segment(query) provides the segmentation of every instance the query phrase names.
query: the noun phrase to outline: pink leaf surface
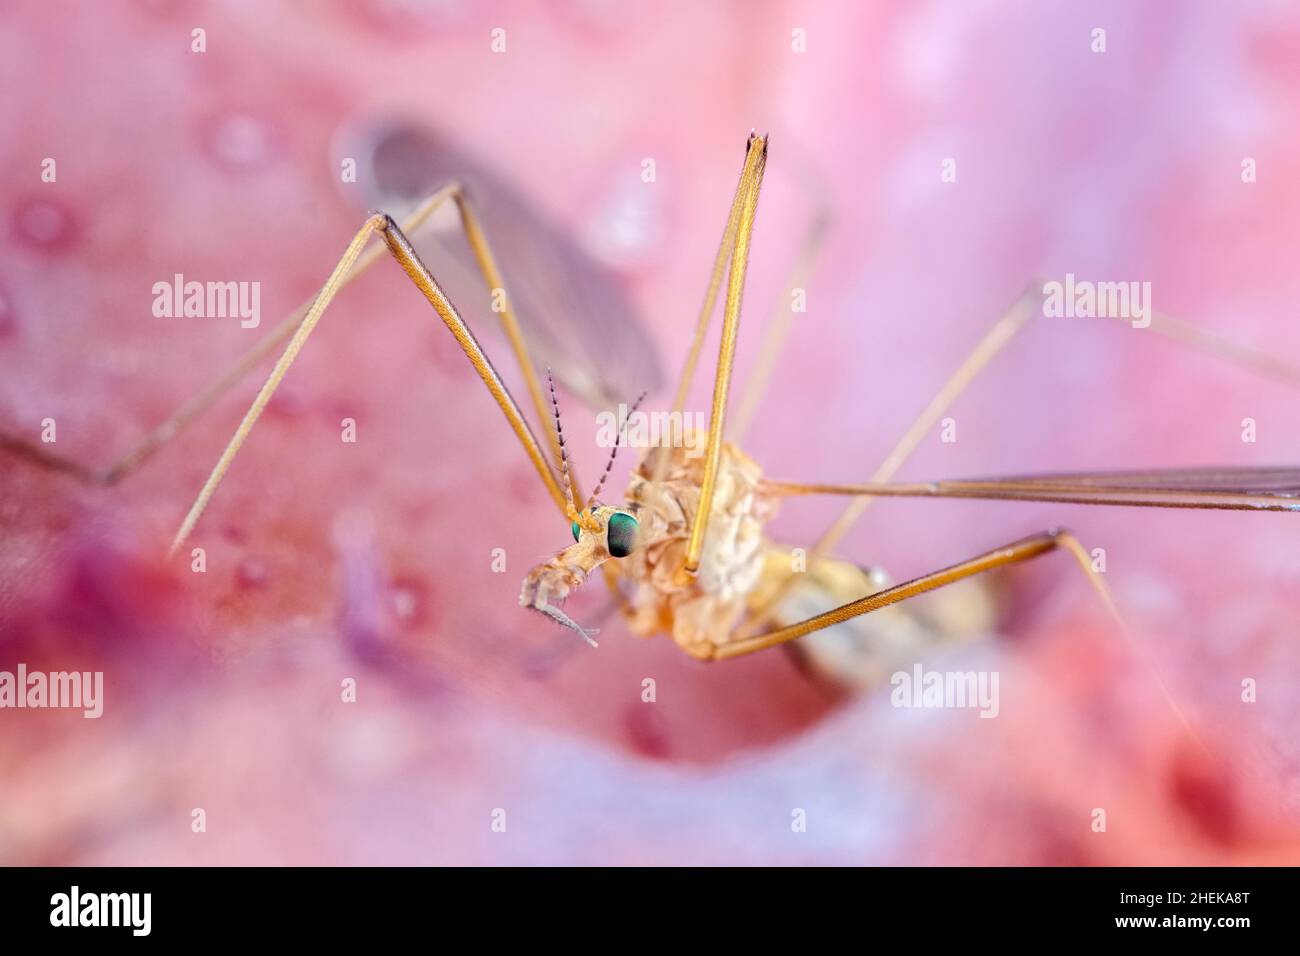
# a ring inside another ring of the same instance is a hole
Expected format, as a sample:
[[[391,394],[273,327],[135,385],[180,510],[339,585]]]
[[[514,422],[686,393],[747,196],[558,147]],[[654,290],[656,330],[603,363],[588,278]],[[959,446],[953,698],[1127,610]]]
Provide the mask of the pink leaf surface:
[[[204,575],[161,555],[264,372],[258,372],[120,487],[97,490],[0,458],[0,668],[104,670],[105,716],[50,710],[0,710],[0,861],[8,863],[810,863],[1155,864],[1300,862],[1296,813],[1300,558],[1293,515],[1206,514],[971,502],[880,501],[838,548],[907,578],[1058,523],[1108,554],[1107,579],[1134,632],[1127,643],[1065,557],[1007,574],[1003,636],[962,648],[941,666],[1001,673],[1000,717],[891,707],[889,690],[833,700],[778,651],[710,667],[607,621],[596,652],[516,604],[520,577],[569,536],[475,374],[398,269],[386,261],[339,298],[249,441],[191,541],[208,555]],[[34,438],[55,418],[60,452],[101,465],[125,449],[319,287],[365,215],[360,188],[339,182],[340,143],[364,122],[393,116],[428,125],[480,157],[619,277],[674,372],[686,347],[750,127],[773,134],[736,375],[742,384],[813,211],[809,198],[826,196],[834,228],[746,448],[774,477],[861,482],[1000,312],[1034,276],[1151,281],[1157,309],[1300,362],[1297,186],[1300,19],[1280,3],[877,3],[653,5],[449,5],[264,3],[224,7],[154,0],[57,11],[39,2],[8,3],[0,21],[0,427]],[[927,441],[900,477],[916,480],[1049,470],[1296,462],[1295,392],[1114,322],[1040,318],[955,406],[958,442]],[[151,315],[152,285],[179,273],[198,280],[260,281],[263,324]],[[807,547],[837,512],[833,501],[789,502],[771,530],[781,540]],[[569,400],[566,420],[585,476],[601,467],[590,417]],[[606,598],[593,586],[574,605],[598,616]],[[480,329],[494,319],[485,302],[463,308]],[[338,441],[342,418],[357,420],[357,444]],[[507,30],[507,53],[490,52],[492,28]],[[207,833],[191,832],[192,809],[207,811]],[[1089,49],[1096,26],[1108,31],[1104,55]],[[57,183],[41,182],[44,158],[57,160]],[[653,187],[639,181],[645,157],[657,163]],[[1257,161],[1258,181],[1242,183],[1242,159]],[[692,407],[706,409],[708,381],[697,381]],[[508,573],[492,572],[492,549],[505,549]],[[1256,420],[1257,442],[1241,442],[1243,418]],[[1258,702],[1242,702],[1242,680],[1257,681]],[[807,833],[791,832],[793,810],[807,811]],[[357,681],[357,703],[339,700],[346,678]],[[944,159],[956,159],[957,182],[940,181]]]

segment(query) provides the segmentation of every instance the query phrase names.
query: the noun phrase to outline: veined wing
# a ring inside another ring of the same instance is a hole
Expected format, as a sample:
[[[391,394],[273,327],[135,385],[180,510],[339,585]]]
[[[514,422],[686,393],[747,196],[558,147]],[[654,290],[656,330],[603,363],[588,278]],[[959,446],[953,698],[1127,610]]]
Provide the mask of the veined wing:
[[[521,193],[475,157],[428,128],[413,122],[390,122],[359,131],[346,149],[365,168],[358,181],[365,184],[367,205],[396,212],[408,210],[438,187],[455,181],[467,188],[480,214],[520,322],[521,330],[538,371],[550,366],[558,380],[593,409],[608,409],[663,385],[662,367],[653,337],[614,272],[589,256],[566,231],[553,222]],[[482,303],[484,307],[460,306],[484,328],[489,299],[460,228],[435,229],[410,238],[456,303]]]
[[[1214,468],[1065,473],[914,483],[887,483],[848,485],[765,481],[766,490],[785,495],[826,494],[860,496],[962,498],[1021,501],[1035,501],[1102,505],[1234,510],[1300,511],[1300,467],[1280,467]]]

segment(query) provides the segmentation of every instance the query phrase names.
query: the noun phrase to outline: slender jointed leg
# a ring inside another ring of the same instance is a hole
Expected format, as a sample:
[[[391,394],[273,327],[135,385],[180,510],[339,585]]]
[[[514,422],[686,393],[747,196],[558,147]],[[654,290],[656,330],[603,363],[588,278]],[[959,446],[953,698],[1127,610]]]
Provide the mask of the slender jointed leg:
[[[889,588],[786,627],[724,644],[715,649],[713,659],[718,660],[736,657],[787,642],[811,633],[989,570],[1025,561],[1058,549],[1065,549],[1076,559],[1110,612],[1118,619],[1114,603],[1104,583],[1092,567],[1090,558],[1075,538],[1068,531],[1053,529],[979,555],[955,565]]]
[[[1108,587],[1092,563],[1091,556],[1071,533],[1063,529],[1050,529],[1046,532],[1021,539],[1003,547],[979,555],[953,566],[905,582],[791,625],[757,635],[738,634],[737,639],[715,648],[712,659],[718,660],[736,657],[781,644],[986,571],[1025,561],[1056,550],[1065,550],[1073,557],[1106,608],[1132,652],[1150,672],[1168,706],[1194,740],[1204,748],[1204,743],[1170,691],[1157,666],[1145,648],[1136,640],[1119,612]],[[823,493],[824,489],[806,486],[806,493]]]
[[[692,524],[682,571],[692,575],[698,570],[713,497],[721,454],[727,402],[735,352],[751,236],[766,161],[767,141],[761,136],[753,139],[746,157],[745,170],[742,176],[743,197],[735,231],[718,362],[714,386],[709,430],[704,458],[704,468],[698,505]]]
[[[745,381],[743,391],[734,414],[728,424],[728,438],[737,445],[742,445],[746,434],[755,417],[785,343],[793,326],[795,313],[791,304],[794,290],[806,288],[830,227],[831,218],[828,209],[822,208],[816,211],[803,237],[778,307],[768,324],[755,362]]]
[[[748,158],[753,149],[757,137],[751,133],[746,146],[746,161],[734,194],[728,217],[710,274],[710,280],[697,319],[692,343],[687,353],[674,397],[671,411],[679,414],[683,411],[713,313],[726,268],[730,261],[734,245],[736,226],[739,219],[748,184],[747,179],[750,170]],[[669,463],[668,456],[660,456],[654,480],[662,480]]]
[[[546,403],[538,377],[531,361],[506,287],[480,218],[464,190],[456,185],[453,193],[464,232],[491,296],[501,291],[501,300],[497,307],[501,323],[522,374],[538,420],[549,434],[553,462],[559,462],[560,452],[558,429],[548,426]],[[577,477],[570,466],[569,478],[573,485],[575,497],[579,497]]]
[[[1012,306],[998,320],[920,414],[869,479],[868,485],[886,486],[956,400],[1040,310],[1042,282],[1032,282]],[[1300,386],[1300,367],[1255,349],[1227,340],[1165,315],[1153,315],[1150,331],[1194,348],[1221,361],[1296,386]],[[900,494],[904,491],[882,491],[868,495],[865,486],[860,496],[851,501],[809,551],[810,562],[828,554],[877,497]],[[770,622],[775,607],[787,596],[796,579],[789,573],[770,599],[740,627],[741,635],[755,635]],[[925,496],[956,496],[956,489],[937,490],[927,484]],[[968,488],[965,497],[1009,497],[1009,494],[976,494],[974,488]],[[1191,507],[1214,507],[1217,496],[1208,504],[1181,505]],[[1073,498],[1036,498],[1040,500],[1078,501]],[[1143,503],[1139,501],[1121,502],[1117,498],[1105,503]],[[1278,507],[1277,498],[1272,502],[1275,510],[1291,510]],[[1247,480],[1244,487],[1253,488],[1253,480]]]
[[[571,507],[544,452],[500,377],[474,336],[395,222],[385,214],[374,214],[366,222],[349,245],[283,352],[218,461],[178,531],[171,547],[173,553],[191,532],[237,453],[299,352],[356,263],[367,242],[375,232],[382,237],[390,252],[429,301],[463,350],[500,407],[555,503],[566,516]]]
[[[57,455],[25,439],[9,435],[0,435],[0,447],[39,466],[70,474],[89,483],[113,485],[135,471],[159,449],[214,404],[278,346],[284,343],[302,322],[315,300],[315,295],[297,308],[265,335],[208,387],[188,400],[108,467],[95,469]],[[403,228],[410,232],[420,227],[458,188],[453,185],[439,190],[418,207],[403,223]],[[377,244],[363,254],[339,287],[345,286],[366,271],[382,254],[382,247]]]
[[[46,469],[62,473],[87,483],[110,486],[127,477],[247,376],[249,372],[294,334],[318,300],[315,295],[268,332],[215,381],[182,405],[109,466],[96,469],[55,453],[36,443],[16,435],[0,433],[0,449]],[[545,415],[545,407],[535,371],[530,360],[485,231],[471,201],[460,185],[453,182],[431,194],[400,225],[401,232],[413,233],[450,199],[456,203],[463,231],[477,261],[489,293],[502,289],[498,315],[541,421],[549,433],[551,446],[558,462],[557,438]],[[384,252],[383,244],[376,243],[359,256],[335,289],[336,293],[371,267]]]
[[[872,483],[888,482],[909,458],[955,401],[996,355],[1000,353],[1037,311],[1039,302],[1035,286],[1029,286],[999,318],[914,421],[872,475]],[[827,555],[871,503],[871,498],[859,497],[849,503],[836,521],[818,540],[809,552],[808,559],[811,563]],[[796,579],[789,573],[765,604],[741,626],[741,634],[754,636],[770,621],[773,611],[788,594]]]

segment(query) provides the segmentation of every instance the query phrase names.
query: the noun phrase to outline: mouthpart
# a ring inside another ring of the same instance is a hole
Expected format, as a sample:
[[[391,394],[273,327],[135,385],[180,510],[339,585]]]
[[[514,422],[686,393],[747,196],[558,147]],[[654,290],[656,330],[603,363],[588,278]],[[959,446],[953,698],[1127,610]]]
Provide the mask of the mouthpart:
[[[560,608],[549,604],[541,600],[530,605],[535,609],[563,626],[575,631],[593,648],[599,646],[593,635],[598,634],[600,629],[586,629],[579,625]]]

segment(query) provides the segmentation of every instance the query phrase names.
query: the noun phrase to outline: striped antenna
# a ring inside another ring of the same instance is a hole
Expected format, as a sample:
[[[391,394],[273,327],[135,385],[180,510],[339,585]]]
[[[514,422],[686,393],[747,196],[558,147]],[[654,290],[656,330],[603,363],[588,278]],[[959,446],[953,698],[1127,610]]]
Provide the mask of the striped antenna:
[[[560,411],[551,369],[547,366],[547,377],[554,414],[554,420],[558,443],[560,450],[562,475],[573,513],[569,516],[574,520],[578,520],[578,504],[568,465],[567,454],[562,428]]]
[[[588,512],[592,508],[610,473],[618,450],[626,430],[628,420],[637,410],[648,393],[643,391],[630,410],[627,417],[623,421],[620,427],[618,438],[613,447],[605,468],[588,502],[587,508]]]

